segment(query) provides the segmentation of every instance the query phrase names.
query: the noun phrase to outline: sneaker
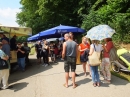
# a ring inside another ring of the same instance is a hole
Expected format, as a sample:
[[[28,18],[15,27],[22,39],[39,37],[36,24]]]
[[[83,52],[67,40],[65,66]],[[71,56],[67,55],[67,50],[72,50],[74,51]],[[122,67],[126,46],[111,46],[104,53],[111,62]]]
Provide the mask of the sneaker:
[[[65,60],[61,58],[62,61]]]
[[[4,90],[8,88],[8,86],[4,87],[1,87],[1,90]]]
[[[54,61],[54,63],[59,63],[56,61]]]
[[[45,64],[45,67],[49,66],[47,65],[49,64]]]
[[[0,89],[2,90],[14,88],[11,86],[7,86],[9,87],[1,87]]]
[[[22,72],[25,72],[25,69],[23,69]]]
[[[110,84],[110,81],[104,80],[103,79],[102,83],[106,83]]]
[[[42,65],[43,66],[45,66],[44,62]]]

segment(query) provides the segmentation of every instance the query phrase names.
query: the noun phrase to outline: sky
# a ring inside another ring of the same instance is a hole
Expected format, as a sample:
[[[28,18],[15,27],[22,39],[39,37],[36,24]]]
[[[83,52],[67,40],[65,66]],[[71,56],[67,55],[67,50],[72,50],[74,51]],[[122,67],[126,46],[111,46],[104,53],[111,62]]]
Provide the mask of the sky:
[[[20,9],[19,9],[21,6],[19,2],[21,1],[19,0],[0,0],[0,24],[10,26],[19,26],[16,22],[16,15],[19,11],[20,13]]]

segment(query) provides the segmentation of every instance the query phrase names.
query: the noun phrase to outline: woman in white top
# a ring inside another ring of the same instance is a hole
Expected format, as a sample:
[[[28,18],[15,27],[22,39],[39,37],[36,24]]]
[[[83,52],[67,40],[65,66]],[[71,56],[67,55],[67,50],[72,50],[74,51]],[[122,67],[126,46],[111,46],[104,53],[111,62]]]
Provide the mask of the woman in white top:
[[[91,65],[90,63],[91,72],[93,84],[94,87],[98,86],[99,88],[100,84],[100,81],[98,71],[98,66],[91,66]],[[89,55],[91,56],[96,49],[96,52],[101,52],[103,49],[101,43],[100,45],[98,40],[92,40],[92,45],[91,43]]]

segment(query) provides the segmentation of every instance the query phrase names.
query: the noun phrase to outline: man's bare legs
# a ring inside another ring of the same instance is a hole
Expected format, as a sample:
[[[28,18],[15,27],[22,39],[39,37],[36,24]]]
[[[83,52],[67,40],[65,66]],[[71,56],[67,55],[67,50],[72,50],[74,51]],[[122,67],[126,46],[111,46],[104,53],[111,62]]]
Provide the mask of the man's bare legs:
[[[69,72],[65,72],[65,76],[66,82],[65,86],[68,87],[68,82],[69,76]]]
[[[73,88],[77,87],[76,86],[75,81],[75,72],[72,72],[72,78]]]
[[[71,74],[72,78],[73,88],[77,87],[77,85],[75,83],[75,72],[72,72]],[[65,87],[68,87],[68,82],[69,76],[69,72],[66,72],[65,75],[66,82]]]

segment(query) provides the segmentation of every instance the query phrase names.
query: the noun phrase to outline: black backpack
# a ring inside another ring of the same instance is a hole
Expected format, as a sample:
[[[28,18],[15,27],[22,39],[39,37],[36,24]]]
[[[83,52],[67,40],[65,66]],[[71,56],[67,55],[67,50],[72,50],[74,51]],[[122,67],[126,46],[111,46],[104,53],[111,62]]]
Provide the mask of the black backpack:
[[[2,59],[1,58],[0,56],[0,70],[7,69],[9,68],[8,65],[7,61]]]

